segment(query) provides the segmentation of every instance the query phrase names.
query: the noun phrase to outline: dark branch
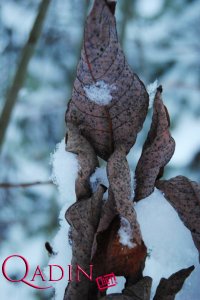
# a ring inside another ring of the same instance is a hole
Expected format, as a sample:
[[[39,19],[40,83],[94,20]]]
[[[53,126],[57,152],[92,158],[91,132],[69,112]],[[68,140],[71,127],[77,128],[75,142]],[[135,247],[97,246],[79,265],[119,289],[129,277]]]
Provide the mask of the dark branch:
[[[16,72],[14,78],[13,82],[7,94],[6,100],[2,112],[0,119],[0,150],[1,150],[6,132],[8,126],[10,121],[12,112],[17,101],[18,94],[24,83],[26,76],[28,65],[34,53],[37,42],[38,41],[42,31],[42,29],[50,2],[50,0],[42,0],[39,8],[37,16],[34,23],[28,39],[23,49],[18,67]]]
[[[17,188],[25,188],[38,185],[49,185],[54,183],[50,180],[48,181],[40,181],[25,183],[0,183],[0,188],[2,189]]]

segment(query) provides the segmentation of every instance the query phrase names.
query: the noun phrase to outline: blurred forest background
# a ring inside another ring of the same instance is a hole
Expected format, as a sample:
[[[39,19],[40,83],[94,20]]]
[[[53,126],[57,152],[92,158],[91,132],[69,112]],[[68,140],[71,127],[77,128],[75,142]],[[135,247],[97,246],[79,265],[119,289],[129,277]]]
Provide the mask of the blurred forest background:
[[[59,212],[58,193],[56,187],[51,184],[38,184],[27,187],[14,187],[10,188],[4,183],[13,184],[44,182],[49,181],[51,173],[50,155],[64,136],[66,130],[64,118],[67,102],[70,97],[83,37],[84,22],[92,1],[82,0],[51,0],[45,17],[43,29],[35,50],[29,64],[25,80],[14,105],[5,137],[0,146],[0,252],[1,262],[10,254],[19,253],[29,259],[33,269],[39,264],[44,267],[48,260],[48,256],[44,246],[46,241],[51,241],[58,228],[58,218]],[[176,141],[176,151],[164,174],[167,178],[181,174],[189,177],[193,180],[200,181],[200,38],[200,0],[118,0],[117,13],[117,23],[119,36],[129,64],[140,77],[146,85],[158,79],[164,89],[164,101],[170,113],[172,134]],[[19,61],[38,12],[40,0],[1,0],[0,8],[0,117],[5,105],[9,88],[12,84],[15,73],[19,66]],[[23,284],[9,284],[0,274],[0,294],[2,300],[13,299],[45,300],[50,298],[49,292],[37,291]],[[129,159],[133,168],[147,134],[151,115],[151,110],[134,150]]]

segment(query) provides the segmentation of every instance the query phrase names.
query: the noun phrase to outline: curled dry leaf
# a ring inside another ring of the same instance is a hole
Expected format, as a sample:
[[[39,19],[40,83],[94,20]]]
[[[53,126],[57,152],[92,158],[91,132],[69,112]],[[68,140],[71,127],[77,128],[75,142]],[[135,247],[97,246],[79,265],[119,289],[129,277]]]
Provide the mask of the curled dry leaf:
[[[190,230],[195,244],[200,253],[200,184],[189,180],[188,178],[181,176],[176,177],[169,180],[157,181],[155,186],[162,191],[167,199],[177,212],[187,228]]]
[[[99,245],[99,247],[98,251],[102,248],[101,244],[103,244],[103,238],[102,233],[107,230],[112,221],[118,214],[116,209],[114,197],[112,192],[110,191],[108,191],[109,194],[108,199],[103,205],[100,219],[98,227],[96,232],[92,249],[92,259],[95,255],[97,250],[97,245]]]
[[[95,0],[93,8],[86,21],[85,32],[81,57],[77,70],[77,75],[74,84],[71,101],[69,102],[68,109],[66,113],[66,122],[72,123],[77,126],[82,134],[91,144],[94,148],[97,155],[107,161],[115,149],[117,145],[121,144],[125,145],[127,154],[135,142],[137,134],[141,129],[147,113],[149,98],[144,85],[137,76],[132,71],[127,63],[123,52],[118,41],[113,5],[105,0]]]
[[[101,300],[150,300],[151,287],[152,283],[152,279],[149,277],[144,277],[135,284],[127,287],[127,288],[124,289],[122,294],[112,294],[102,298]]]
[[[146,248],[143,244],[139,226],[136,219],[136,215],[131,202],[130,173],[126,159],[126,155],[135,142],[138,133],[141,129],[147,113],[149,98],[143,83],[140,80],[132,71],[128,65],[122,50],[119,44],[118,39],[114,14],[115,3],[111,3],[105,0],[95,0],[93,8],[86,22],[82,53],[78,67],[71,100],[66,113],[66,122],[75,131],[77,136],[84,138],[90,143],[93,153],[108,161],[109,194],[112,199],[107,202],[109,203],[114,202],[111,214],[109,204],[105,206],[97,233],[107,229],[116,216],[120,215],[129,221],[132,231],[132,240],[137,246],[142,248],[142,262],[139,260],[139,265],[143,263],[144,258],[146,255]],[[95,164],[90,168],[86,166],[89,156],[84,155],[80,160],[84,174],[78,178],[76,189],[78,200],[88,195],[88,177]],[[114,226],[113,236],[109,235],[108,245],[113,245],[113,251],[115,251],[117,234],[116,229],[118,225],[117,222]],[[93,254],[96,251],[98,242],[98,234],[97,234],[96,245],[94,241]],[[128,261],[124,258],[122,264],[127,271]],[[118,249],[122,249],[118,238]],[[132,249],[132,255],[135,256],[135,250]],[[97,250],[101,251],[101,247]]]
[[[129,167],[126,158],[126,152],[125,147],[121,146],[116,149],[109,159],[107,168],[109,183],[109,197],[103,209],[95,240],[93,247],[93,263],[99,267],[97,267],[99,274],[106,274],[114,271],[115,275],[130,277],[134,280],[137,281],[141,276],[147,254],[147,250],[142,240],[141,232],[131,200],[131,190],[130,186],[131,180]],[[118,232],[121,225],[121,218],[123,217],[130,226],[129,234],[130,242],[133,246],[125,245],[121,244]]]
[[[193,270],[194,270],[194,266],[189,267],[191,268],[183,269],[181,270],[171,276],[167,279],[162,278],[157,289],[156,294],[154,298],[154,300],[174,300],[177,294],[182,288],[185,281],[190,275]]]
[[[91,262],[96,266],[96,270],[99,271],[94,275],[98,276],[102,274],[108,274],[113,273],[117,276],[124,276],[127,278],[131,278],[132,283],[136,283],[142,276],[142,272],[144,268],[145,264],[145,260],[147,255],[147,249],[143,242],[140,244],[136,244],[131,248],[120,243],[119,238],[118,231],[120,227],[120,220],[117,216],[111,223],[107,230],[101,233],[97,237],[97,243],[98,245],[97,250]]]
[[[129,168],[128,163],[126,157],[126,153],[125,146],[120,145],[114,152],[111,156],[108,161],[107,169],[109,184],[109,188],[112,192],[115,200],[115,203],[118,214],[121,217],[123,217],[129,221],[131,227],[133,239],[134,243],[141,244],[142,239],[139,225],[137,221],[136,216],[131,199],[131,177]]]
[[[91,251],[94,237],[98,224],[100,216],[102,204],[102,200],[105,188],[100,185],[97,191],[91,198],[77,202],[68,209],[66,213],[66,218],[71,226],[72,230],[72,251],[73,255],[71,264],[74,271],[76,270],[76,266],[79,265],[83,269],[89,274],[89,266],[91,262]],[[89,296],[90,282],[87,278],[82,276],[80,282],[76,282],[75,278],[71,278],[74,280],[69,283],[66,290],[64,300],[79,300],[88,299]],[[77,272],[73,272],[74,274]]]
[[[169,129],[170,122],[169,121],[169,116],[167,110],[162,101],[161,95],[162,91],[162,87],[159,87],[155,96],[154,107],[152,122],[151,127],[149,132],[145,143],[143,147],[142,153],[136,168],[136,174],[135,172],[136,182],[135,201],[138,201],[149,196],[153,192],[155,184],[156,179],[162,175],[163,170],[164,166],[168,163],[172,156],[174,152],[175,148],[175,144],[174,140],[171,136]]]
[[[90,176],[95,170],[98,165],[99,165],[97,157],[94,150],[90,144],[80,133],[77,127],[70,123],[68,125],[68,132],[66,140],[66,150],[73,153],[77,154],[77,158],[79,162],[80,170],[79,168],[78,176],[76,180],[75,188],[77,200],[90,197],[91,195],[91,190],[89,180]]]

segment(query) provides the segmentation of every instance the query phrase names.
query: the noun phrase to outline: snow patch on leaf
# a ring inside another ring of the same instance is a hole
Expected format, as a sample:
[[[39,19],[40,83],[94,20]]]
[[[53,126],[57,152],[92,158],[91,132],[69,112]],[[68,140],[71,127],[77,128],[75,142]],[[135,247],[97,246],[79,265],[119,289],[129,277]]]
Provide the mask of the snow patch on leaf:
[[[104,166],[100,167],[97,167],[95,171],[90,178],[90,184],[93,192],[96,192],[99,185],[100,184],[101,184],[108,188],[109,186],[109,184],[107,174],[106,167]],[[104,194],[103,199],[106,200],[108,199],[108,189]]]
[[[58,187],[58,188],[60,195],[60,200],[61,204],[63,204],[67,202],[70,206],[72,204],[76,201],[75,186],[75,182],[78,174],[79,166],[78,161],[76,155],[72,153],[65,150],[65,141],[64,139],[56,146],[56,150],[51,156],[51,163],[53,167],[52,175],[51,178],[53,181]]]
[[[184,268],[187,268],[195,264],[195,270],[188,279],[187,279],[181,292],[181,296],[177,295],[176,299],[193,299],[197,300],[195,294],[199,289],[199,284],[200,268],[198,260],[199,257],[198,252],[194,244],[190,231],[185,226],[174,209],[159,190],[155,189],[155,191],[148,197],[138,202],[134,207],[137,214],[137,219],[140,225],[143,239],[150,253],[149,258],[147,258],[145,268],[143,274],[145,276],[149,276],[153,278],[153,283],[151,299],[152,299],[159,281],[162,277],[167,278],[171,276],[174,273]]]
[[[84,87],[84,91],[85,91],[87,96],[89,99],[90,100],[100,105],[107,105],[111,102],[112,98],[111,92],[115,90],[116,90],[116,86],[114,84],[110,85],[109,85],[103,81],[97,81],[95,84],[91,85],[87,85]]]
[[[107,189],[109,188],[109,182],[108,180],[106,166],[97,167],[95,171],[90,178],[90,184],[93,192],[97,192],[96,191],[99,185],[100,184],[104,185]],[[131,184],[131,199],[134,199],[135,193],[135,187],[136,183],[135,176],[134,172],[132,171],[130,166]],[[103,199],[106,200],[108,199],[108,190],[104,193]]]
[[[156,79],[155,81],[147,86],[147,91],[149,95],[149,109],[152,108],[154,101],[155,96],[158,86],[158,80]]]
[[[121,226],[118,232],[119,238],[120,238],[119,240],[122,245],[127,246],[130,248],[134,248],[135,244],[132,242],[131,241],[131,240],[133,236],[133,232],[132,232],[130,224],[128,220],[123,217],[121,217]]]
[[[99,184],[102,184],[108,188],[109,184],[106,170],[106,167],[98,167],[92,175],[90,179],[90,182],[92,187],[94,191],[96,191]]]

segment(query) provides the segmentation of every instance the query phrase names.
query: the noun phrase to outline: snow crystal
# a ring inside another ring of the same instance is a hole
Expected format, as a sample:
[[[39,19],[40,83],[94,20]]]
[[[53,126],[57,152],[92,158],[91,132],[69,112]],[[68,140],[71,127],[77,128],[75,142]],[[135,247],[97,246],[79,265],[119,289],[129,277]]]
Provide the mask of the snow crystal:
[[[111,102],[112,98],[111,92],[115,90],[116,90],[115,84],[109,85],[103,81],[97,81],[95,84],[91,85],[87,85],[84,87],[84,91],[85,91],[88,98],[92,101],[100,105],[107,105]]]
[[[143,238],[146,245],[149,251],[149,258],[147,258],[145,268],[143,274],[153,278],[153,285],[151,299],[152,299],[159,281],[162,277],[167,278],[179,270],[195,265],[196,269],[188,279],[185,284],[183,289],[176,298],[177,300],[188,299],[198,300],[200,295],[199,288],[200,268],[198,260],[198,252],[194,244],[190,231],[185,226],[174,209],[159,190],[155,189],[155,191],[148,197],[142,200],[134,206],[137,214],[137,218],[140,225]]]
[[[156,79],[155,81],[147,86],[147,91],[149,95],[149,109],[152,108],[154,101],[155,95],[157,90],[158,84],[158,80]]]
[[[132,248],[134,247],[134,243],[131,242],[131,239],[133,235],[133,233],[131,229],[129,221],[123,217],[121,217],[121,225],[119,230],[118,233],[120,240],[119,240],[122,245],[127,246],[130,248]]]
[[[78,161],[75,154],[66,151],[65,148],[65,140],[63,139],[60,144],[57,145],[56,150],[52,155],[51,157],[51,161],[53,168],[52,180],[58,187],[60,194],[60,199],[62,204],[68,202],[66,203],[71,203],[71,204],[76,201],[75,186],[75,182],[78,172],[79,166]]]

